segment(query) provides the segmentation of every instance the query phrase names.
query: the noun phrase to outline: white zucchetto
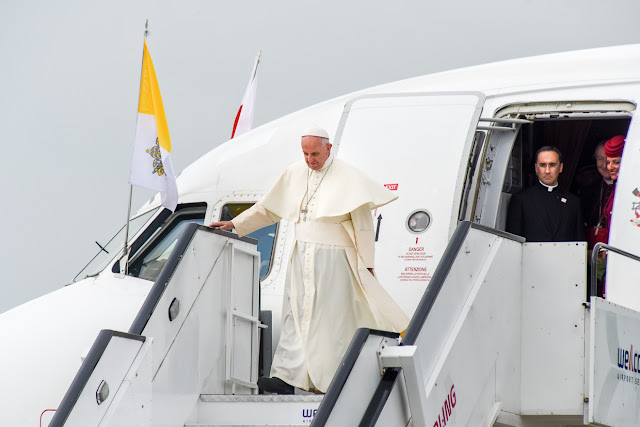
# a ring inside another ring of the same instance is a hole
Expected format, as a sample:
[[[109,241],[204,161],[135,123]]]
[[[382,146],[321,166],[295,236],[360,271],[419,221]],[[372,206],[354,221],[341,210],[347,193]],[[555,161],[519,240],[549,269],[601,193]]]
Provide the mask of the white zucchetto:
[[[308,136],[312,136],[329,139],[329,135],[327,131],[321,128],[317,127],[313,127],[308,129],[301,135],[301,137]]]

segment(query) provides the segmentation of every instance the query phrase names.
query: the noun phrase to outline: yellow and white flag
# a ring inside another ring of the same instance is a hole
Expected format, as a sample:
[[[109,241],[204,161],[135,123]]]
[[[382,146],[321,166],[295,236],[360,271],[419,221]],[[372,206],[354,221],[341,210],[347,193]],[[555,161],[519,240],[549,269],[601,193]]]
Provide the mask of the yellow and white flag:
[[[174,212],[177,205],[178,195],[176,182],[171,160],[171,142],[163,105],[155,71],[145,41],[144,47],[136,134],[129,183],[135,185],[161,192],[161,205]]]

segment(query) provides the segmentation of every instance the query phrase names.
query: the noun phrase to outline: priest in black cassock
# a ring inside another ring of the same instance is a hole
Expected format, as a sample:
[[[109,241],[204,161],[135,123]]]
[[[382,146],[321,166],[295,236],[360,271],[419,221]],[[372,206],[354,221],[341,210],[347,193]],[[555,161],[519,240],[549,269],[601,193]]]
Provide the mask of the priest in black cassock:
[[[512,197],[509,207],[506,231],[522,236],[529,242],[567,241],[584,241],[585,237],[579,198],[572,194],[558,189],[558,178],[563,169],[562,155],[556,147],[546,146],[539,149],[536,155],[535,171],[539,182]]]

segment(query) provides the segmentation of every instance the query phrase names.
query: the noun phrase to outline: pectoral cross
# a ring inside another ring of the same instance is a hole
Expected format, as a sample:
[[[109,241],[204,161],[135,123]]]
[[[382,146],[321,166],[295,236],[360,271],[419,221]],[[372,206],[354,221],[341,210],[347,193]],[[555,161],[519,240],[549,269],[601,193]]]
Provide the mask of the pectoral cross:
[[[304,216],[303,217],[303,221],[305,221],[306,222],[308,210],[309,209],[305,208],[301,210],[301,212]]]

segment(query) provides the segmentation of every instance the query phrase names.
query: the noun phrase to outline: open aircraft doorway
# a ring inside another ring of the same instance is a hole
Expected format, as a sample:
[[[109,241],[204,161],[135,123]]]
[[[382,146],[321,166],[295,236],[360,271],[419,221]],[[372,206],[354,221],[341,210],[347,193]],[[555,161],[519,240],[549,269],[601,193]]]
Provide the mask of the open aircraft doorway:
[[[635,105],[628,102],[571,102],[570,101],[507,106],[496,112],[496,117],[527,120],[514,135],[510,136],[504,132],[489,132],[482,159],[482,165],[476,178],[477,186],[477,196],[473,204],[473,212],[470,216],[474,222],[501,230],[505,229],[508,208],[511,196],[527,188],[537,181],[534,169],[535,155],[538,149],[544,146],[555,146],[563,153],[564,168],[559,178],[559,188],[576,194],[599,178],[595,162],[594,151],[598,143],[617,135],[627,135]],[[491,182],[503,182],[502,186],[490,186]]]

